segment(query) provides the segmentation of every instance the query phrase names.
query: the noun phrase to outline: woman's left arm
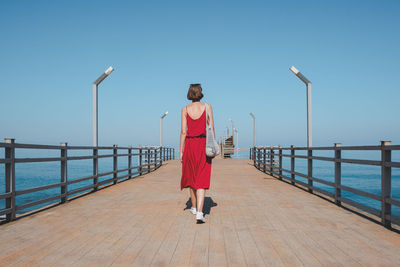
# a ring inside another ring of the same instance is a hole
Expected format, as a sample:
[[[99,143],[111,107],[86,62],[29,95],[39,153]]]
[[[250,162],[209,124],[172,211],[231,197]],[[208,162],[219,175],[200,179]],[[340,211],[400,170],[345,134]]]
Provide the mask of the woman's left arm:
[[[184,149],[186,134],[187,136],[187,130],[186,113],[186,109],[184,108],[182,108],[181,115],[181,125],[180,142],[180,160],[182,161]]]
[[[209,116],[210,120],[210,124],[212,127],[214,133],[214,137],[215,135],[214,121],[213,119],[213,110],[211,105],[209,103],[209,112],[210,112]]]

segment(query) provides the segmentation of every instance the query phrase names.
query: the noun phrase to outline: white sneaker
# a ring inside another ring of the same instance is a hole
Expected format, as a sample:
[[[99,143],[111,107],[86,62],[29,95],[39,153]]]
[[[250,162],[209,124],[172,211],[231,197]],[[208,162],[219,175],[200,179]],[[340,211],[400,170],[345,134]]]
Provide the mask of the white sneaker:
[[[197,212],[196,214],[196,218],[197,224],[205,223],[205,219],[203,213],[204,212]]]
[[[197,211],[196,208],[192,208],[194,207],[190,208],[191,213],[194,215],[196,215]]]

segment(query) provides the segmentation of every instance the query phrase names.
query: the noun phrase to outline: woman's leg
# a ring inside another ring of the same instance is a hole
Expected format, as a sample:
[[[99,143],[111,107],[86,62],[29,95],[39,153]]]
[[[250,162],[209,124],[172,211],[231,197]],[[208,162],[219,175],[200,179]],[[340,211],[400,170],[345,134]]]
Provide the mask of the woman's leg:
[[[197,212],[202,212],[204,203],[205,193],[205,189],[199,189],[196,191],[197,197]]]
[[[196,200],[196,190],[194,190],[191,186],[190,188],[190,196],[192,204],[192,208],[196,208],[197,201]]]

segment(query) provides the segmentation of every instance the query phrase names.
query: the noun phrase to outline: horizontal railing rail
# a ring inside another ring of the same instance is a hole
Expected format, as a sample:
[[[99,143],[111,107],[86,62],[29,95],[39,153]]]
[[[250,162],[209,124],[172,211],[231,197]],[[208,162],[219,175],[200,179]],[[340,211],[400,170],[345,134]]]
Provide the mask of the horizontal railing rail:
[[[19,215],[24,214],[18,212],[38,205],[56,201],[54,204],[61,204],[69,200],[69,196],[78,194],[90,190],[94,192],[109,185],[113,185],[126,180],[149,173],[159,168],[164,162],[175,158],[175,148],[150,146],[144,147],[137,147],[101,146],[97,147],[87,146],[68,146],[67,143],[62,143],[58,146],[54,145],[21,144],[15,143],[15,139],[10,139],[6,138],[4,142],[0,142],[0,149],[4,149],[4,157],[0,159],[0,164],[4,165],[5,184],[4,193],[0,193],[0,201],[5,201],[4,208],[0,208],[0,218],[6,221],[11,221],[17,218],[17,213]],[[16,164],[35,163],[38,162],[59,162],[59,182],[35,187],[18,190],[16,187]],[[84,177],[79,177],[69,181],[68,172],[68,164],[72,161],[78,161],[80,160],[92,160],[92,175]],[[24,150],[24,149],[60,151],[59,157],[38,157],[20,158],[16,157],[16,150]],[[17,206],[16,197],[55,188],[60,188],[60,193],[39,199],[35,199]],[[112,171],[99,173],[99,159],[112,158]],[[76,150],[88,151],[92,155],[76,156],[69,156],[67,152]],[[92,180],[91,184],[78,187],[70,190],[68,186],[74,184]],[[127,165],[123,168],[118,169],[118,160],[121,158],[127,158]],[[112,175],[112,177],[99,182],[99,178]],[[137,157],[137,165],[133,166],[133,157]],[[109,153],[99,155],[104,151]]]
[[[332,147],[298,147],[292,146],[288,147],[272,146],[254,147],[250,148],[249,158],[253,161],[256,168],[280,180],[284,180],[294,185],[299,185],[305,188],[311,193],[316,192],[329,197],[340,207],[343,203],[379,217],[382,225],[390,229],[393,224],[400,225],[400,218],[392,215],[392,206],[400,207],[400,201],[396,200],[392,198],[392,168],[400,168],[400,162],[396,162],[392,161],[392,151],[400,150],[400,145],[391,145],[391,141],[382,141],[380,146],[342,146],[339,142]],[[342,163],[376,166],[380,166],[381,170],[380,181],[381,187],[380,194],[375,194],[348,186],[342,185]],[[313,176],[313,165],[314,161],[325,161],[332,162],[334,170],[333,183]],[[342,157],[342,151],[376,151],[380,153],[380,160],[351,159]],[[343,190],[357,195],[375,200],[380,202],[380,210],[341,196]],[[295,159],[302,159],[307,160],[307,174],[296,171]],[[313,156],[313,151],[332,151],[334,155],[331,157]],[[313,182],[320,183],[333,188],[333,193],[314,186]],[[290,170],[282,168],[284,158],[290,158]],[[298,155],[295,151],[305,151],[308,155]],[[297,176],[307,179],[306,183],[295,178]],[[291,152],[283,155],[284,150],[285,151]]]

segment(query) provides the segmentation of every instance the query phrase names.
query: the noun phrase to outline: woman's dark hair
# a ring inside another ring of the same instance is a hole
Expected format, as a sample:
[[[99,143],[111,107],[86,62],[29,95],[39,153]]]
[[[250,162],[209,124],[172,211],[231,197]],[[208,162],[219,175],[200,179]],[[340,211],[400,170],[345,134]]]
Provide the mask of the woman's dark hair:
[[[190,84],[190,86],[187,94],[187,98],[188,100],[192,100],[193,102],[197,102],[201,100],[203,98],[202,89],[201,85],[199,84]]]

